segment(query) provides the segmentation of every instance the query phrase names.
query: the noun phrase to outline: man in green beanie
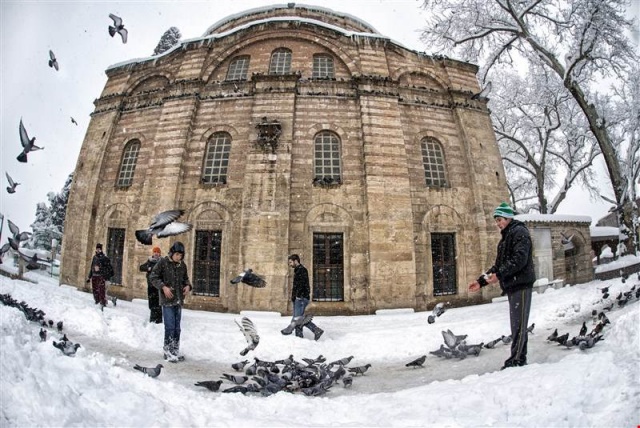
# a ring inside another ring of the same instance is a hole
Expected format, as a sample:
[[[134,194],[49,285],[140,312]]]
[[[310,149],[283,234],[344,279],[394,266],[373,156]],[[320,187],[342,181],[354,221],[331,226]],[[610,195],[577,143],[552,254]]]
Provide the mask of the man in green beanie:
[[[512,367],[523,366],[527,364],[527,349],[528,333],[527,328],[532,296],[532,287],[536,279],[534,270],[532,241],[527,227],[521,222],[514,218],[516,213],[509,205],[503,202],[494,211],[493,217],[502,235],[497,250],[497,255],[494,265],[476,280],[469,284],[469,292],[476,292],[486,285],[499,283],[503,293],[508,296],[510,314],[511,334],[511,356],[506,360],[502,369]]]

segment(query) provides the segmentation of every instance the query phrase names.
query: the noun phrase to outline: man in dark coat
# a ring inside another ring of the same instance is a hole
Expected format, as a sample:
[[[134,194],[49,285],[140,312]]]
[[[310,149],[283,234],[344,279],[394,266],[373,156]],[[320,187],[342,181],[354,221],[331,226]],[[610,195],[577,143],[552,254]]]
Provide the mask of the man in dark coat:
[[[288,257],[288,265],[294,269],[292,293],[292,300],[294,307],[292,322],[290,326],[294,326],[294,321],[303,317],[305,313],[305,309],[309,303],[310,295],[310,290],[308,270],[301,263],[298,254],[293,254]],[[305,324],[295,326],[295,333],[297,337],[303,337],[303,326],[309,328],[312,332],[316,341],[321,337],[324,332],[321,328],[317,327],[313,322],[310,321]],[[292,333],[289,326],[281,331],[285,335]]]
[[[511,334],[511,356],[506,360],[502,369],[518,366],[523,366],[527,364],[527,350],[528,334],[527,327],[531,304],[533,283],[536,279],[533,261],[533,250],[532,241],[528,230],[524,223],[514,219],[515,212],[508,204],[503,203],[495,209],[493,216],[502,236],[498,245],[495,263],[488,271],[473,282],[469,284],[469,292],[478,292],[481,287],[499,282],[503,294],[508,296],[510,314]]]
[[[161,249],[157,246],[152,249],[152,254],[144,264],[140,265],[140,272],[146,272],[148,299],[148,304],[150,311],[150,317],[149,321],[153,323],[162,323],[163,320],[162,315],[162,309],[160,305],[159,290],[153,286],[150,280],[150,275],[152,270],[161,258]]]
[[[153,269],[150,275],[150,280],[153,286],[159,291],[165,330],[164,341],[164,358],[172,362],[180,361],[185,358],[180,352],[181,314],[185,296],[192,290],[187,271],[187,267],[183,260],[185,252],[185,246],[179,240],[171,246],[168,256],[160,259]]]
[[[106,296],[106,286],[105,282],[113,276],[113,269],[110,260],[103,252],[103,247],[101,243],[97,243],[95,251],[95,255],[93,256],[88,276],[87,283],[91,282],[93,295],[95,303],[96,304],[100,303],[103,309],[107,305]]]

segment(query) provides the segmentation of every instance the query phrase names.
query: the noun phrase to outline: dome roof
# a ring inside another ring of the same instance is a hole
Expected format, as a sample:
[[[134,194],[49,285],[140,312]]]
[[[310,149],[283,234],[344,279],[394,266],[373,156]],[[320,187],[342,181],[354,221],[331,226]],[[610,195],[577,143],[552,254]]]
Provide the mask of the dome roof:
[[[251,9],[235,14],[229,16],[218,21],[208,28],[202,36],[205,37],[219,33],[226,32],[240,26],[245,25],[254,21],[263,21],[272,18],[283,18],[290,17],[294,20],[310,20],[323,22],[352,32],[363,33],[380,34],[373,26],[358,18],[348,14],[336,12],[328,8],[292,3],[278,5],[278,4]]]

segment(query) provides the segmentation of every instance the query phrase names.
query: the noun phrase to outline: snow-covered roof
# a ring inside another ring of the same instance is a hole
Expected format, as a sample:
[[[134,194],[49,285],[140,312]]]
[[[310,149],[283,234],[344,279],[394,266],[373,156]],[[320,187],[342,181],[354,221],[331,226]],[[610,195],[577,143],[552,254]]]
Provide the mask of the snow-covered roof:
[[[549,214],[523,214],[515,216],[516,220],[517,219],[524,222],[543,222],[547,223],[554,222],[569,222],[588,223],[590,224],[592,220],[590,216],[569,215]]]
[[[228,31],[198,38],[184,39],[170,49],[159,55],[142,58],[137,58],[114,64],[107,67],[107,71],[123,67],[124,66],[150,61],[154,61],[161,57],[165,56],[187,44],[197,42],[203,43],[210,40],[221,39],[227,36],[250,27],[272,22],[285,22],[289,21],[294,22],[307,23],[330,29],[352,38],[375,38],[387,40],[407,50],[411,50],[400,43],[378,33],[355,32],[337,26],[313,19],[291,16],[275,17],[266,19],[262,19],[249,22],[234,28]]]
[[[277,4],[266,6],[257,7],[233,14],[219,20],[208,28],[202,36],[206,37],[212,33],[217,28],[225,24],[237,19],[254,14],[258,14],[264,12],[281,9],[292,10],[296,8],[305,9],[312,11],[318,11],[330,15],[343,18],[347,18],[356,22],[370,29],[375,33],[379,33],[374,27],[362,19],[346,13],[337,12],[328,8],[310,5],[294,3],[294,8],[290,8],[288,4]]]
[[[590,234],[592,238],[601,237],[609,237],[615,239],[617,238],[622,239],[626,239],[625,235],[620,233],[620,229],[618,227],[604,226],[591,226],[590,229]]]

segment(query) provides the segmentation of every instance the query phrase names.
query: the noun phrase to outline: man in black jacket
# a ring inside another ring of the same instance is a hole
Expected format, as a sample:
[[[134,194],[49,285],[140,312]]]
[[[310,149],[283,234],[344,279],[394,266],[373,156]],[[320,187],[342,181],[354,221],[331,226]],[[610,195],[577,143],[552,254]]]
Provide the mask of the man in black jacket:
[[[321,328],[317,327],[311,320],[303,325],[296,324],[296,320],[300,320],[304,317],[305,307],[309,304],[310,294],[309,276],[306,267],[301,264],[300,258],[297,254],[293,254],[288,257],[288,263],[294,270],[292,293],[292,301],[294,305],[293,317],[290,326],[282,330],[281,333],[286,335],[291,334],[291,327],[295,325],[295,333],[297,337],[303,337],[303,326],[309,328],[313,333],[316,341],[321,337],[324,332]]]
[[[161,258],[161,249],[157,246],[152,249],[152,254],[145,263],[141,264],[139,268],[141,272],[146,272],[148,299],[148,304],[150,311],[150,317],[149,321],[153,323],[162,323],[163,320],[162,315],[162,310],[160,303],[159,290],[153,286],[150,280],[150,275],[152,270]]]
[[[527,350],[528,334],[527,327],[531,304],[533,284],[536,280],[533,260],[533,250],[532,241],[528,230],[522,222],[514,219],[515,212],[509,205],[504,202],[495,209],[493,216],[502,236],[497,249],[497,256],[493,266],[476,280],[469,284],[469,292],[478,292],[481,287],[499,282],[503,294],[508,296],[510,314],[511,334],[511,356],[506,360],[502,369],[517,366],[523,366],[527,364]]]
[[[150,275],[150,281],[159,291],[165,330],[164,341],[164,357],[171,362],[183,361],[184,357],[180,352],[181,314],[185,296],[192,290],[187,271],[187,267],[183,260],[185,252],[185,246],[180,242],[175,242],[170,248],[168,256],[160,259],[153,269]]]
[[[95,251],[95,254],[92,259],[90,270],[88,276],[87,283],[91,282],[92,286],[92,291],[95,303],[96,304],[100,303],[103,309],[107,304],[106,297],[106,283],[113,275],[113,269],[110,260],[103,252],[103,247],[101,243],[97,243]]]

